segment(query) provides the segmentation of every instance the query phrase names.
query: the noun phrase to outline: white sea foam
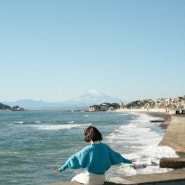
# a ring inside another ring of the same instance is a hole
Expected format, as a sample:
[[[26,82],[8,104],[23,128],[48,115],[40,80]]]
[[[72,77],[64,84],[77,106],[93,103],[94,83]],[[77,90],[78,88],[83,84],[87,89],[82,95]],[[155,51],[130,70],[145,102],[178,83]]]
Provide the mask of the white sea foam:
[[[116,148],[122,153],[123,153],[124,157],[130,159],[137,158],[137,163],[130,165],[125,164],[121,165],[118,171],[118,175],[124,175],[122,174],[129,175],[142,174],[159,173],[168,171],[171,169],[163,169],[159,167],[159,161],[161,158],[172,157],[177,157],[176,153],[172,148],[165,146],[158,146],[158,144],[162,139],[164,133],[161,127],[161,132],[157,132],[151,129],[152,124],[150,121],[152,116],[145,114],[141,114],[133,113],[139,116],[131,122],[126,125],[122,125],[108,136],[106,137],[106,141],[111,144]],[[107,174],[110,176],[114,173],[111,171]]]
[[[68,122],[72,124],[73,122],[74,124],[74,121],[70,121],[72,122]]]
[[[17,122],[13,122],[13,124],[21,125],[25,123],[22,121],[15,121]]]
[[[69,124],[65,125],[41,125],[33,126],[33,128],[35,128],[39,130],[51,130],[49,131],[55,130],[70,129],[74,127],[78,127],[79,125],[72,124]]]
[[[80,124],[61,124],[59,125],[30,125],[29,127],[39,130],[52,131],[58,130],[69,129],[77,127],[83,127],[91,124],[82,124],[84,125]]]

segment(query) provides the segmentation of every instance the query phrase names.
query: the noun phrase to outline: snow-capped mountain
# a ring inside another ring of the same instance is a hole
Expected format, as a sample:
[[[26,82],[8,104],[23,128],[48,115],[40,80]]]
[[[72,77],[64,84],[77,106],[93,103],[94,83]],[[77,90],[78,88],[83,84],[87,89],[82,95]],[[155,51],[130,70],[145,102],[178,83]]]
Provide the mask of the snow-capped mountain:
[[[3,102],[10,106],[15,106],[17,105],[29,110],[42,110],[61,109],[88,109],[89,106],[92,105],[104,103],[117,103],[121,101],[120,99],[109,96],[103,93],[99,92],[95,90],[91,90],[87,92],[80,96],[66,101],[54,103],[50,102],[39,101],[31,100],[21,100],[14,102]]]
[[[69,101],[76,103],[81,103],[89,105],[92,104],[90,105],[95,104],[99,104],[107,102],[112,103],[117,103],[121,100],[120,99],[109,96],[103,93],[99,92],[95,90],[91,90],[82,95]]]

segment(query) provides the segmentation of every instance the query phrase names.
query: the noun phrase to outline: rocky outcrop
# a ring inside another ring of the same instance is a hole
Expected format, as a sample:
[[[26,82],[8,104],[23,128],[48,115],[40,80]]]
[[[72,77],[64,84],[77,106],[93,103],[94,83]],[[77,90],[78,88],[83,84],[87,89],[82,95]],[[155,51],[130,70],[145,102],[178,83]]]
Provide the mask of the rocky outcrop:
[[[0,110],[11,110],[11,107],[7,105],[0,103]]]
[[[173,115],[175,116],[171,116],[171,120],[170,123],[167,128],[165,135],[164,135],[162,140],[159,145],[163,145],[162,146],[166,145],[171,147],[177,152],[181,152],[185,153],[185,116],[181,115]]]
[[[91,112],[98,111],[109,111],[116,110],[120,108],[120,104],[116,103],[102,103],[104,104],[97,105],[93,105],[89,107],[89,111],[93,111]]]
[[[13,111],[24,111],[24,109],[23,108],[18,106],[15,106],[10,109]]]
[[[11,107],[7,105],[0,103],[0,110],[5,111],[23,111],[25,110],[21,107],[17,106]]]

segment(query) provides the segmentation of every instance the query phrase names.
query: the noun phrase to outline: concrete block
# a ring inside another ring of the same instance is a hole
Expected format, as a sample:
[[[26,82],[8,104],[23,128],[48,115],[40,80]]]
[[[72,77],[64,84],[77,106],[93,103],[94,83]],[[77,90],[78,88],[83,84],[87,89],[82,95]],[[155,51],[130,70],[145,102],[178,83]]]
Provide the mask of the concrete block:
[[[181,158],[164,158],[160,159],[160,167],[165,168],[171,168],[175,169],[180,168],[185,168],[185,158],[183,157],[179,157]]]

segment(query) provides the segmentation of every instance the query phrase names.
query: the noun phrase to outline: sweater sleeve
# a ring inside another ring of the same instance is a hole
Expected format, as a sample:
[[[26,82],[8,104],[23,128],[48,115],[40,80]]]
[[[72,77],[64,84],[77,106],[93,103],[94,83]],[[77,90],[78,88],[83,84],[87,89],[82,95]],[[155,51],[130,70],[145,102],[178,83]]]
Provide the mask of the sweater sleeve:
[[[57,169],[60,171],[58,172],[61,172],[69,168],[74,169],[84,168],[85,163],[87,158],[87,155],[86,148],[85,148],[76,154],[70,157],[61,168]]]
[[[132,162],[132,160],[127,159],[122,156],[122,155],[115,151],[110,148],[109,147],[109,151],[110,161],[112,165],[114,165],[122,163],[126,163],[131,164]]]

